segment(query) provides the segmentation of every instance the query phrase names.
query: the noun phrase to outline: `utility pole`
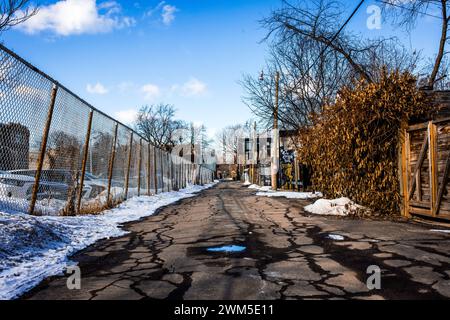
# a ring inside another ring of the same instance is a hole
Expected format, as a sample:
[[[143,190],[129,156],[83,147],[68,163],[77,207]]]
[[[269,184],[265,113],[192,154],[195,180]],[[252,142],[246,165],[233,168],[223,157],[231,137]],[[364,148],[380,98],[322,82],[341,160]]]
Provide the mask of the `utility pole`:
[[[253,162],[253,169],[252,176],[253,180],[252,182],[253,184],[257,184],[258,182],[257,173],[258,175],[258,152],[257,148],[258,140],[256,126],[256,122],[255,120],[253,127],[253,149],[252,147],[253,154],[252,158]]]
[[[272,135],[272,145],[271,178],[272,190],[277,190],[277,176],[279,168],[279,140],[278,121],[278,117],[279,95],[279,81],[280,75],[278,71],[276,73],[275,86],[276,84],[275,91],[275,96],[274,117],[274,121]]]

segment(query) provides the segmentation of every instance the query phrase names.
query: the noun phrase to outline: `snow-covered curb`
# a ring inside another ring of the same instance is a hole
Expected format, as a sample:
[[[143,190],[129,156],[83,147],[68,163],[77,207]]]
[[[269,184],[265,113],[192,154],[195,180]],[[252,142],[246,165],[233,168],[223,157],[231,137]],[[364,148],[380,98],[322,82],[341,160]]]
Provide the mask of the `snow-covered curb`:
[[[323,196],[320,192],[314,192],[316,193],[310,192],[284,192],[280,191],[274,192],[270,191],[268,192],[260,192],[256,193],[256,196],[277,197],[283,197],[291,199],[312,199],[319,198]]]
[[[345,216],[354,211],[359,210],[369,210],[362,206],[355,203],[346,197],[336,199],[331,200],[325,199],[320,199],[316,201],[312,204],[304,207],[305,211],[315,214],[324,215],[330,215]]]
[[[198,192],[211,187],[216,183],[203,186],[193,186],[177,191],[163,193],[153,196],[143,196],[130,199],[116,208],[106,211],[100,215],[89,215],[70,217],[46,216],[37,217],[19,213],[15,214],[0,212],[0,300],[13,299],[34,287],[47,277],[63,273],[68,265],[73,264],[68,257],[76,252],[85,248],[101,239],[121,236],[128,233],[120,228],[121,224],[153,215],[158,208],[168,205],[182,199],[194,196]]]

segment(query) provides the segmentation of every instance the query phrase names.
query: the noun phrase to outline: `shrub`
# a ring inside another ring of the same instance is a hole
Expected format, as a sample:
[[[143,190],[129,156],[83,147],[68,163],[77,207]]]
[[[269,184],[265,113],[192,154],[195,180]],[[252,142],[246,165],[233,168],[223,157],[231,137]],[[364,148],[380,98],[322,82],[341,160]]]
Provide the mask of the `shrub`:
[[[409,73],[389,72],[384,70],[379,80],[374,84],[362,80],[358,81],[351,87],[343,88],[334,104],[326,106],[320,114],[312,115],[313,125],[301,131],[299,137],[301,146],[299,152],[301,159],[312,167],[313,173],[312,181],[314,188],[320,190],[328,197],[346,196],[357,202],[374,210],[387,214],[399,213],[400,197],[398,171],[399,130],[406,124],[411,117],[417,117],[429,112],[432,108],[432,104],[423,92],[416,87],[416,79]]]

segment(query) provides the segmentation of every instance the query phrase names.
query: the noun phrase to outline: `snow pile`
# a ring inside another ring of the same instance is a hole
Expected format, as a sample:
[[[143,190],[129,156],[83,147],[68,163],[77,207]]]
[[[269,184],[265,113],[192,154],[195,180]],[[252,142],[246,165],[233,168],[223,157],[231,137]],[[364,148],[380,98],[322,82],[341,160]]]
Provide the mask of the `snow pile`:
[[[332,240],[339,241],[343,241],[345,239],[342,235],[334,234],[328,234],[327,238],[328,238]]]
[[[127,233],[119,227],[123,223],[133,221],[154,214],[157,209],[175,202],[184,198],[192,197],[195,193],[215,185],[209,184],[204,186],[190,186],[177,192],[173,191],[152,196],[135,197],[123,203],[116,208],[106,211],[100,215],[89,215],[70,217],[48,216],[32,216],[20,213],[10,213],[0,212],[0,299],[11,299],[16,297],[37,285],[41,281],[50,276],[63,273],[68,265],[72,263],[67,257],[101,239],[120,236]]]
[[[321,199],[317,200],[314,204],[309,205],[304,208],[307,212],[315,214],[326,215],[332,215],[345,216],[354,211],[359,210],[368,210],[364,207],[355,203],[346,197],[331,200],[325,199]]]
[[[247,188],[252,189],[258,190],[264,192],[271,191],[271,186],[261,186],[254,184],[252,184]]]
[[[323,196],[322,193],[318,192],[312,193],[314,192],[283,192],[279,191],[275,192],[271,191],[269,192],[260,192],[256,193],[256,196],[277,197],[283,197],[291,199],[312,199],[319,198]]]

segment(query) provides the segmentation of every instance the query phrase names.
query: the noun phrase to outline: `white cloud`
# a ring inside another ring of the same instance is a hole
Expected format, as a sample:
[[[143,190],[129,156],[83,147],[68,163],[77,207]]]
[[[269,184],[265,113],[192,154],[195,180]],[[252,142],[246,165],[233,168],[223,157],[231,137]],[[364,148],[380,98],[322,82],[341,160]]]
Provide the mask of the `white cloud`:
[[[207,90],[207,85],[199,80],[195,78],[191,78],[191,79],[182,85],[181,90],[182,95],[187,96],[197,96],[205,94]]]
[[[142,85],[141,90],[145,95],[145,99],[150,100],[152,100],[160,95],[160,89],[157,85],[151,84],[147,84],[143,86]]]
[[[74,34],[82,34],[86,33],[90,34],[110,32],[112,30],[131,26],[135,24],[135,20],[131,17],[121,16],[121,6],[116,1],[108,1],[97,5],[96,0],[61,0],[53,4],[39,7],[38,13],[25,22],[17,26],[17,28],[29,34],[35,34],[44,31],[48,31],[57,35],[66,36]]]
[[[178,11],[176,7],[168,4],[163,6],[161,15],[163,23],[166,25],[170,25],[173,21],[175,18],[175,12]]]
[[[127,109],[129,110],[124,110],[116,112],[115,113],[115,118],[119,121],[127,125],[129,125],[136,121],[138,113],[135,109]]]
[[[160,1],[157,6],[148,10],[144,13],[144,17],[150,17],[154,15],[154,13],[160,13],[160,17],[164,25],[168,26],[173,22],[175,18],[175,14],[178,10],[179,9],[174,6],[169,4],[166,4],[166,1]]]
[[[96,94],[103,95],[107,93],[108,93],[108,89],[102,84],[98,82],[94,85],[90,84],[87,84],[86,89],[88,93],[92,94]]]

